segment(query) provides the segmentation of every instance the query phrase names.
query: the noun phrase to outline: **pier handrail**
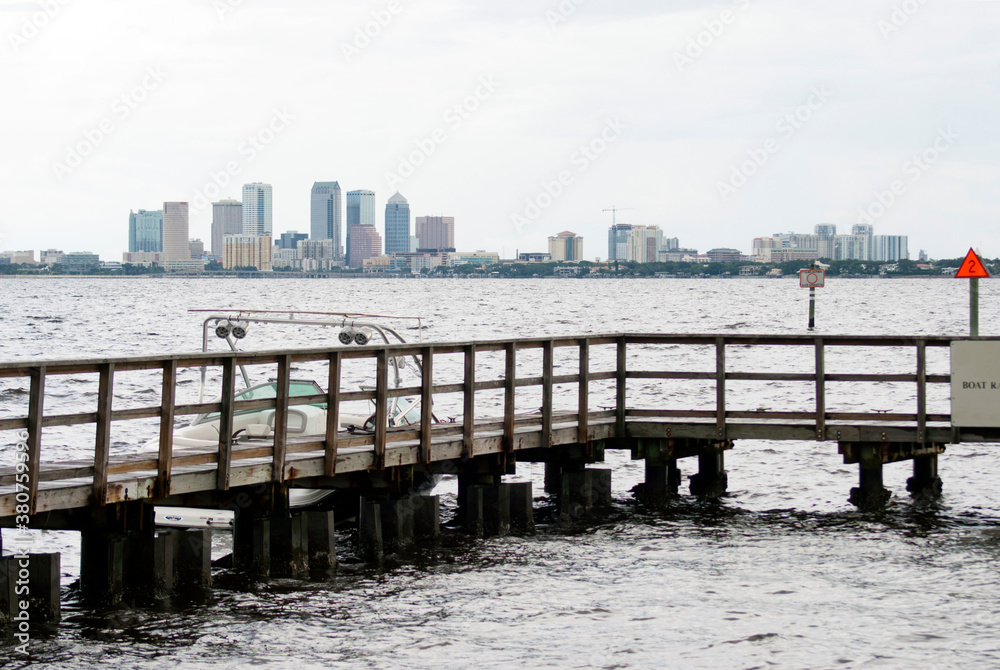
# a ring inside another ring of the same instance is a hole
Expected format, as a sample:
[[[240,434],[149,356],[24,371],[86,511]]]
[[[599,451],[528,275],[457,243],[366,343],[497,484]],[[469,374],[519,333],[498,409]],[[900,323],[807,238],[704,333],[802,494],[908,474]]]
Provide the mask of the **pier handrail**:
[[[514,451],[516,427],[540,423],[542,446],[550,446],[554,424],[575,422],[579,442],[586,442],[592,421],[613,420],[615,437],[626,436],[628,419],[688,419],[712,421],[716,439],[725,440],[735,419],[811,422],[817,440],[827,439],[828,422],[851,421],[917,425],[916,442],[927,440],[927,423],[950,423],[950,414],[927,412],[927,385],[950,383],[948,374],[927,374],[927,347],[946,347],[967,337],[933,336],[890,336],[614,333],[607,334],[285,350],[191,353],[68,360],[0,362],[0,378],[28,378],[29,384],[27,414],[0,420],[0,430],[27,430],[30,513],[36,513],[39,482],[91,477],[94,503],[107,504],[109,476],[147,470],[156,472],[156,498],[170,496],[172,471],[178,467],[215,463],[217,489],[229,489],[232,461],[270,456],[273,482],[288,480],[288,453],[323,452],[327,477],[335,475],[340,447],[372,447],[374,469],[385,469],[387,444],[419,439],[421,463],[429,465],[431,436],[461,435],[463,457],[471,457],[477,432],[501,431],[503,451]],[[902,382],[916,385],[916,412],[828,412],[826,394],[828,383]],[[728,381],[814,382],[815,399],[812,411],[732,410],[727,405]],[[654,409],[627,406],[628,379],[711,381],[715,388],[715,409]],[[915,350],[915,368],[912,373],[827,373],[825,362],[830,347],[895,347]],[[726,369],[726,349],[735,346],[804,346],[814,348],[813,372],[745,372]],[[715,364],[712,370],[629,370],[629,345],[689,345],[715,348]],[[53,463],[42,472],[42,432],[45,427],[96,424],[93,464]],[[98,374],[97,411],[54,415],[44,412],[45,380],[60,375]],[[110,458],[112,422],[159,417],[158,454]],[[218,450],[173,454],[173,424],[176,417],[219,412],[220,436]],[[115,376],[121,372],[159,370],[163,376],[159,404],[120,410],[113,409]],[[222,370],[222,399],[216,402],[176,405],[178,369],[214,366]],[[236,411],[274,408],[274,439],[271,445],[234,449],[232,429]],[[273,398],[234,401],[235,369],[239,366],[277,365],[277,395]],[[326,432],[322,439],[288,442],[288,415],[291,407],[321,403],[328,407]],[[328,390],[323,394],[289,397],[290,370],[295,363],[323,362],[328,368]],[[373,434],[349,435],[338,429],[341,403],[360,400],[375,400],[376,418]],[[388,399],[419,394],[423,401],[419,427],[387,429]],[[376,364],[375,391],[344,391],[341,378],[344,360],[373,358]],[[389,388],[388,379],[389,357],[413,355],[421,361],[420,386]],[[435,395],[462,393],[462,423],[434,425],[430,408]],[[502,420],[476,421],[476,393],[499,389],[504,395]],[[435,358],[456,354],[463,358],[461,382],[434,385]],[[613,410],[590,411],[590,387],[600,381],[615,382],[615,404]],[[476,356],[501,351],[505,361],[501,378],[480,380],[476,376]],[[515,415],[517,388],[540,387],[540,415],[527,417]],[[574,413],[555,414],[554,387],[569,384],[578,385]],[[555,350],[575,347],[580,367],[574,374],[555,375]],[[541,350],[541,368],[532,376],[516,377],[518,353]],[[591,370],[592,350],[601,346],[615,347],[614,369]],[[11,468],[0,469],[0,488],[17,482]]]

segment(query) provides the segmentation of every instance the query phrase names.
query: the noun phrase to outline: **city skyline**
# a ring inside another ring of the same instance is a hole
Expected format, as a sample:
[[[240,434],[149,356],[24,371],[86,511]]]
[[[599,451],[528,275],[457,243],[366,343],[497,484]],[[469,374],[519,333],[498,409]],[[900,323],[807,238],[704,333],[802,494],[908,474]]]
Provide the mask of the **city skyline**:
[[[846,2],[808,6],[788,1],[713,3],[568,2],[573,11],[525,2],[470,6],[458,13],[441,0],[402,10],[359,54],[344,55],[375,9],[305,1],[239,3],[221,18],[210,3],[125,5],[97,0],[87,13],[67,8],[22,45],[0,51],[0,82],[16,93],[3,111],[11,128],[0,170],[9,190],[0,203],[0,249],[89,248],[110,258],[126,249],[120,214],[138,206],[155,210],[164,199],[190,202],[190,235],[208,241],[213,201],[239,196],[238,184],[259,181],[273,184],[275,229],[307,231],[311,207],[302,195],[316,179],[335,178],[376,191],[379,210],[397,189],[423,211],[445,211],[463,223],[464,248],[545,249],[548,235],[568,229],[597,244],[611,220],[601,209],[619,205],[622,223],[659,226],[699,249],[741,244],[758,233],[831,220],[845,226],[870,220],[886,234],[909,234],[911,245],[950,258],[974,246],[993,257],[1000,249],[993,205],[1000,141],[991,127],[1000,96],[989,75],[1000,62],[989,27],[1000,23],[1000,3],[959,0],[960,12],[937,3],[915,3],[916,13],[893,16],[893,3]],[[0,4],[0,26],[16,36],[37,9],[33,3]],[[427,48],[428,33],[453,35],[455,43]],[[51,216],[47,211],[76,211],[72,221]],[[344,90],[364,92],[343,105]]]

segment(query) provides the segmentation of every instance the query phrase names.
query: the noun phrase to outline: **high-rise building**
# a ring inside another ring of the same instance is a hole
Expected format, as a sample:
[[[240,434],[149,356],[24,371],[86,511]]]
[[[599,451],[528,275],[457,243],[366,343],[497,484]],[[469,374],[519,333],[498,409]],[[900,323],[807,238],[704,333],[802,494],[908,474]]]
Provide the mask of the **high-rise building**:
[[[351,234],[349,254],[351,268],[360,268],[364,266],[364,260],[381,255],[382,242],[381,237],[373,225],[358,224],[351,227]]]
[[[286,233],[282,233],[277,242],[279,249],[289,249],[296,250],[299,240],[305,240],[310,237],[304,233],[299,233],[296,231],[287,231]],[[318,238],[322,240],[326,238]]]
[[[193,259],[200,259],[204,257],[205,253],[203,240],[199,239],[189,240],[190,258]]]
[[[255,183],[243,185],[242,214],[242,234],[251,236],[272,235],[272,188],[271,184]]]
[[[435,216],[415,217],[415,232],[418,239],[418,251],[435,252],[455,251],[455,217]]]
[[[223,267],[227,269],[255,267],[258,271],[272,271],[273,246],[270,234],[257,236],[249,235],[228,235],[224,237]]]
[[[129,252],[161,252],[163,248],[163,210],[157,210],[148,211],[141,209],[136,212],[130,212],[129,221]]]
[[[555,236],[548,237],[549,251],[553,261],[579,261],[583,259],[583,238],[570,231],[564,231]]]
[[[361,265],[355,265],[350,256],[352,247],[351,243],[352,225],[375,225],[375,193],[371,190],[360,189],[347,192],[346,197],[346,240],[347,264],[351,267],[361,267]]]
[[[314,182],[311,192],[311,214],[310,237],[314,240],[333,239],[337,259],[343,259],[343,248],[340,243],[343,237],[342,204],[342,192],[338,182]]]
[[[385,212],[385,254],[410,252],[410,211],[408,201],[397,191],[387,202]]]
[[[630,224],[614,224],[609,228],[608,245],[608,261],[623,261],[627,260],[627,251],[630,234],[634,226]]]
[[[221,258],[224,252],[223,245],[223,236],[228,235],[240,234],[242,230],[242,211],[243,207],[241,201],[230,199],[225,199],[212,203],[213,213],[211,228],[211,254]]]
[[[164,202],[163,209],[162,242],[162,249],[165,261],[171,261],[190,260],[189,237],[189,207],[187,202]]]
[[[866,235],[870,236],[874,234],[874,226],[871,224],[854,224],[852,227],[852,235]]]

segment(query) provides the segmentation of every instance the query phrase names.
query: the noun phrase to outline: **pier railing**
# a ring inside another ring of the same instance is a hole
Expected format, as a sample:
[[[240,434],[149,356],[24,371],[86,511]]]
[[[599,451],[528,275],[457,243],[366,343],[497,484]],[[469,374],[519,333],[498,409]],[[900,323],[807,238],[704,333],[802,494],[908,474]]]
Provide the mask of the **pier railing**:
[[[802,427],[810,428],[817,440],[832,439],[829,426],[852,422],[911,427],[914,442],[927,441],[929,423],[949,428],[950,415],[928,410],[928,386],[949,383],[950,375],[928,373],[928,348],[948,347],[956,338],[945,337],[693,335],[614,334],[278,351],[205,353],[65,361],[26,361],[0,364],[0,377],[28,380],[27,414],[0,420],[0,431],[26,431],[27,465],[0,469],[0,492],[15,489],[36,513],[39,484],[82,479],[92,482],[92,504],[108,503],[109,478],[128,473],[155,472],[154,499],[172,494],[171,478],[178,468],[214,464],[216,490],[228,490],[234,461],[270,458],[272,482],[296,478],[288,454],[323,454],[325,476],[337,475],[338,454],[345,448],[365,447],[373,454],[372,468],[385,469],[387,447],[402,441],[418,441],[421,463],[430,464],[432,439],[442,436],[461,436],[462,457],[471,457],[478,435],[499,435],[503,451],[514,451],[517,433],[530,425],[541,433],[540,445],[550,445],[554,427],[574,426],[579,443],[589,441],[593,424],[611,425],[610,436],[627,438],[630,422],[694,423],[718,440],[731,439],[734,425],[769,424],[797,427],[797,431],[768,436],[774,439],[801,439]],[[912,384],[916,411],[829,411],[828,398],[832,384]],[[733,408],[734,382],[799,383],[810,390],[809,409]],[[46,381],[61,376],[98,375],[97,411],[63,414],[45,411]],[[904,351],[912,366],[907,372],[828,372],[827,353],[843,346],[867,352],[889,347]],[[49,427],[95,425],[93,462],[43,462],[44,430]],[[664,408],[662,398],[628,400],[630,384],[641,380],[651,383],[681,380],[715,395],[710,407]],[[141,419],[158,419],[158,453],[111,458],[113,423]],[[113,408],[116,375],[139,370],[160,372],[160,403],[125,410]],[[757,347],[789,348],[807,353],[811,369],[791,371],[779,360],[768,359],[768,371],[738,371],[727,365],[728,352]],[[219,412],[219,442],[216,449],[174,449],[174,426],[179,417]],[[181,404],[177,402],[178,370],[203,367],[221,371],[221,401]],[[273,441],[234,448],[234,416],[239,411],[275,409]],[[237,366],[276,366],[276,397],[235,401]],[[289,440],[289,408],[317,403],[328,407],[325,434]],[[292,366],[308,363],[325,367],[326,393],[303,396],[289,395]],[[374,400],[373,431],[341,431],[340,412],[344,402]],[[408,427],[388,428],[389,399],[416,395],[422,399],[420,423]],[[347,390],[341,378],[345,362],[356,359],[374,360],[374,390]],[[420,361],[420,385],[390,388],[391,357],[411,356]],[[431,403],[444,394],[460,394],[462,413],[454,423],[435,423]],[[645,355],[648,348],[670,348],[681,363],[654,370],[629,365],[630,356],[641,361],[656,358]],[[502,415],[489,420],[477,416],[477,393],[502,393]],[[435,368],[446,355],[461,360],[460,379],[448,384],[435,383]],[[491,353],[503,359],[503,373],[488,379],[477,378],[477,357]],[[537,413],[517,414],[515,400],[529,388],[541,397]],[[613,389],[614,403],[594,410],[592,389],[600,382]],[[556,374],[555,353],[569,350],[578,368],[569,374]],[[714,363],[700,369],[686,358],[686,351],[714,352]],[[517,376],[519,356],[540,351],[530,375]],[[560,387],[558,408],[554,388]]]

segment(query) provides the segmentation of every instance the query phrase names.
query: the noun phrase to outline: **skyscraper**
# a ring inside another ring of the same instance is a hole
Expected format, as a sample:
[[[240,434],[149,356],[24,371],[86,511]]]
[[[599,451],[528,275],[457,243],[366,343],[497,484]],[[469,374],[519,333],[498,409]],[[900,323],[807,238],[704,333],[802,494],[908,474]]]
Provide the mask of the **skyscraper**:
[[[406,253],[410,252],[410,212],[407,200],[397,191],[387,202],[385,212],[385,254],[391,254],[395,252]]]
[[[455,238],[454,233],[455,221],[454,217],[434,216],[426,216],[424,217],[416,217],[415,230],[418,241],[418,251],[455,251]]]
[[[347,192],[346,219],[347,226],[346,237],[347,263],[352,267],[358,267],[351,261],[351,225],[375,225],[375,192],[370,190],[355,190]]]
[[[343,260],[343,248],[341,244],[343,223],[342,218],[342,192],[338,182],[314,182],[311,193],[311,218],[310,237],[314,240],[333,239],[336,259]]]
[[[191,260],[189,242],[189,207],[187,202],[164,202],[163,209],[163,264],[166,269],[184,269],[191,266]]]
[[[350,263],[350,267],[355,268],[360,268],[364,266],[364,260],[371,257],[379,256],[382,243],[381,237],[374,226],[370,225],[355,225],[351,240],[351,246],[349,251]]]
[[[129,244],[128,249],[129,253],[140,252],[163,252],[163,210],[157,210],[148,211],[141,209],[136,212],[130,212],[129,221]]]
[[[628,242],[634,225],[629,224],[614,224],[609,228],[608,245],[608,261],[625,261],[627,257]]]
[[[240,201],[229,199],[224,199],[212,204],[213,208],[213,215],[211,227],[211,252],[213,256],[222,257],[224,253],[223,236],[242,233],[242,211],[243,207]]]
[[[553,261],[578,261],[582,260],[582,256],[583,238],[570,231],[564,231],[555,236],[548,237],[549,251]]]
[[[242,234],[255,236],[272,235],[272,188],[270,184],[256,183],[243,185],[242,222]]]

